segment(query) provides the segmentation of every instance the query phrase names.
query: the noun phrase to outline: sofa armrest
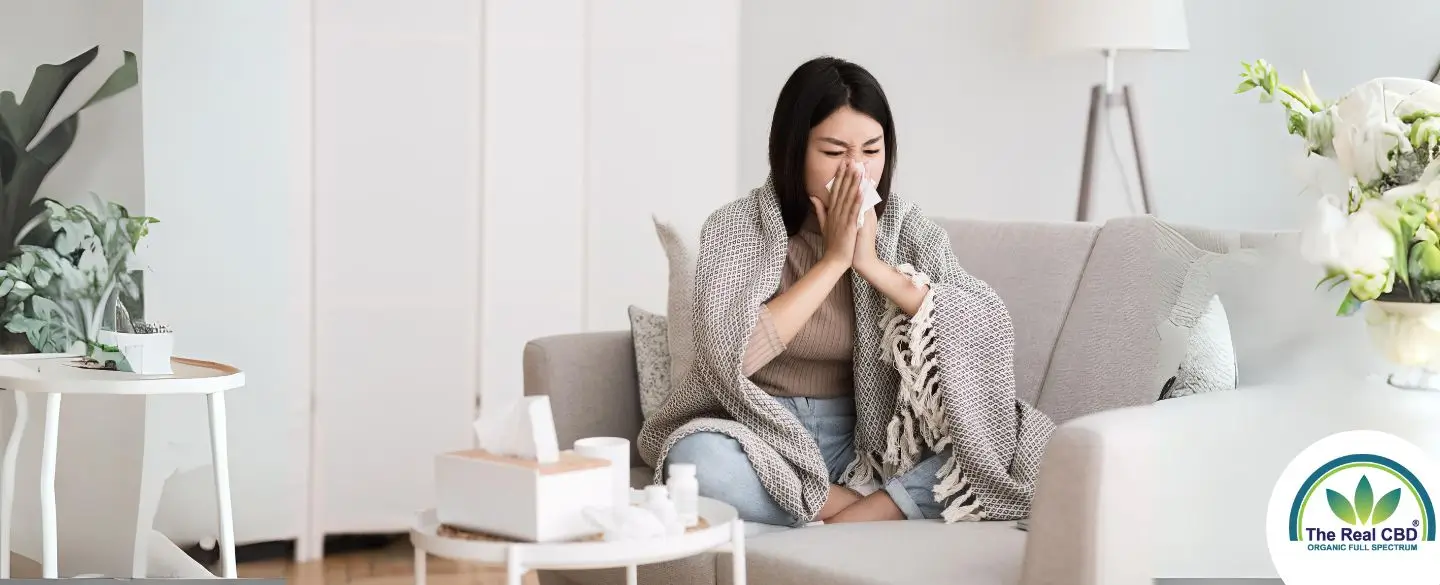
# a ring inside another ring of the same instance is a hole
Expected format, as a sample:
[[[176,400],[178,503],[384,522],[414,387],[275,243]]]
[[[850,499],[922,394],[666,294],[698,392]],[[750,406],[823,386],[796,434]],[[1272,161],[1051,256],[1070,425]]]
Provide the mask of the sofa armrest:
[[[562,449],[568,449],[576,439],[597,436],[609,436],[629,439],[632,444],[631,462],[641,461],[633,445],[640,429],[641,417],[633,341],[629,331],[607,331],[545,337],[529,341],[523,352],[524,394],[528,396],[550,396],[558,442]]]
[[[1022,574],[1021,585],[1126,585],[1152,582],[1148,530],[1153,516],[1151,488],[1154,472],[1152,406],[1140,406],[1107,411],[1076,418],[1056,428],[1043,457],[1032,508]]]

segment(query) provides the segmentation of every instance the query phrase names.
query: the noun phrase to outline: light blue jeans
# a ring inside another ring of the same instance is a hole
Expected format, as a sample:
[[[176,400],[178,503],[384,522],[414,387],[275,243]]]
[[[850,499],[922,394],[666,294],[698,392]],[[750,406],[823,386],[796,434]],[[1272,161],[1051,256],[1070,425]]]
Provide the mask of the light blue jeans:
[[[696,466],[700,495],[728,503],[736,507],[742,519],[749,522],[796,527],[805,525],[810,519],[797,519],[787,512],[768,494],[738,441],[724,434],[709,432],[691,434],[677,442],[668,452],[666,463],[690,463]],[[853,398],[824,399],[776,397],[778,402],[795,414],[817,444],[828,469],[830,483],[839,483],[840,476],[855,457],[854,443],[855,411]],[[949,455],[947,447],[944,453],[927,457],[905,474],[891,479],[884,485],[884,489],[908,519],[939,519],[942,509],[933,494],[937,473]]]

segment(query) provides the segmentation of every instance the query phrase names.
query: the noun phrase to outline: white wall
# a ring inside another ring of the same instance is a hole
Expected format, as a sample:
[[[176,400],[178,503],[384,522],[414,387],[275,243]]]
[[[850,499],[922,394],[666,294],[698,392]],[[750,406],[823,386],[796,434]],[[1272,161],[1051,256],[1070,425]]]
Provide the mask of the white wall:
[[[389,0],[316,0],[315,5],[315,205],[317,497],[313,503],[317,529],[330,533],[392,531],[408,525],[415,510],[433,503],[433,457],[440,452],[469,447],[476,392],[480,200],[479,149],[480,3],[469,0],[429,0],[407,3],[403,11]]]
[[[1031,1],[925,0],[893,3],[882,9],[858,0],[747,1],[743,3],[741,37],[741,182],[756,185],[765,176],[765,139],[775,98],[788,73],[803,60],[825,53],[854,60],[870,69],[884,84],[897,119],[901,159],[895,190],[919,202],[931,215],[996,219],[1071,220],[1078,188],[1090,85],[1103,79],[1103,63],[1098,55],[1040,56],[1029,49]],[[1303,148],[1285,133],[1284,119],[1275,104],[1258,105],[1255,95],[1234,96],[1240,61],[1265,58],[1280,67],[1287,80],[1298,81],[1301,68],[1308,69],[1318,92],[1332,98],[1354,85],[1377,76],[1427,77],[1440,59],[1440,48],[1425,34],[1384,34],[1402,14],[1408,30],[1429,30],[1440,24],[1440,3],[1423,0],[1269,0],[1190,0],[1187,4],[1190,52],[1122,56],[1117,68],[1119,83],[1133,83],[1156,214],[1169,221],[1242,229],[1296,229],[1309,199],[1301,192],[1318,165],[1304,163]],[[1098,220],[1127,212],[1114,158],[1101,141]],[[1124,120],[1114,120],[1118,141],[1126,140]],[[1133,162],[1124,158],[1126,172],[1133,173]]]
[[[537,3],[520,0],[491,0],[486,3],[485,175],[482,390],[487,397],[520,394],[522,382],[521,359],[524,343],[536,337],[589,330],[628,329],[627,305],[664,312],[667,268],[650,216],[702,219],[708,212],[743,192],[736,182],[740,21],[739,0],[602,0]]]
[[[22,98],[37,65],[62,63],[99,44],[101,54],[73,83],[51,114],[66,115],[74,112],[122,61],[122,51],[141,52],[141,0],[0,0],[0,43],[4,57],[0,59],[0,90],[10,90]],[[137,87],[85,110],[81,115],[78,135],[69,152],[41,187],[39,195],[71,203],[89,202],[89,191],[128,207],[133,212],[144,211],[144,185],[140,114],[142,91]],[[45,128],[64,118],[52,117]]]
[[[1286,0],[1262,2],[1243,0],[1191,0],[1187,5],[1191,51],[1157,57],[1148,69],[1149,84],[1144,96],[1148,145],[1162,214],[1203,225],[1255,229],[1298,229],[1317,192],[1306,190],[1324,161],[1305,162],[1303,144],[1285,132],[1285,119],[1278,104],[1260,104],[1256,93],[1239,96],[1231,94],[1238,80],[1240,62],[1263,58],[1275,65],[1285,82],[1298,85],[1302,70],[1307,70],[1317,92],[1326,99],[1337,99],[1351,87],[1377,77],[1428,78],[1440,61],[1440,44],[1432,34],[1405,34],[1406,30],[1434,30],[1440,26],[1440,3],[1429,0]]]
[[[741,13],[740,176],[743,189],[757,186],[767,174],[767,139],[775,100],[790,73],[805,60],[825,54],[853,61],[869,69],[883,85],[896,120],[899,158],[893,190],[919,204],[931,216],[994,219],[1070,220],[1074,219],[1090,87],[1103,79],[1103,60],[1097,55],[1047,57],[1034,54],[1029,44],[1030,1],[952,0],[919,0],[878,5],[860,0],[744,1]],[[1096,216],[1102,217],[1124,212],[1119,192],[1106,194]],[[1118,82],[1138,82],[1139,69],[1131,65],[1139,60],[1126,56],[1118,68]]]
[[[237,540],[244,542],[294,538],[304,531],[309,439],[311,360],[311,218],[308,185],[308,39],[293,25],[309,17],[302,4],[285,0],[146,0],[144,7],[144,50],[146,211],[162,221],[151,230],[147,284],[147,316],[169,323],[177,330],[177,353],[236,365],[246,371],[247,386],[229,395],[230,459]],[[197,397],[151,399],[149,416],[200,469],[178,476],[167,489],[156,525],[178,541],[215,534],[214,489],[210,474],[205,404]]]

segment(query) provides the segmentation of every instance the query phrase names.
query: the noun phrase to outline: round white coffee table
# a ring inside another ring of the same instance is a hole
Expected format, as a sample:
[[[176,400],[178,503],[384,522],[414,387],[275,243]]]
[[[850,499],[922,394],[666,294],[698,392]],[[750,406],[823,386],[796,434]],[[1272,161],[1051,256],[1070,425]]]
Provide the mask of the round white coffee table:
[[[78,367],[76,355],[9,355],[0,360],[0,389],[14,391],[17,416],[0,463],[0,562],[0,579],[8,579],[10,571],[10,542],[16,460],[28,417],[27,394],[32,393],[46,394],[46,406],[40,478],[40,499],[42,511],[42,577],[58,578],[58,553],[55,490],[56,461],[61,397],[65,394],[149,395],[202,394],[207,396],[213,464],[218,499],[222,577],[236,579],[233,521],[229,483],[224,392],[244,385],[244,373],[229,365],[184,358],[172,358],[172,375],[144,375]]]
[[[421,512],[409,534],[415,550],[414,557],[416,585],[426,585],[426,554],[454,560],[506,566],[507,585],[521,585],[523,575],[529,570],[579,570],[622,567],[626,569],[627,584],[636,585],[638,566],[675,560],[711,551],[729,549],[732,555],[733,584],[746,584],[743,522],[733,506],[708,498],[699,498],[699,513],[709,525],[705,528],[691,531],[681,536],[613,542],[593,541],[550,543],[515,543],[458,539],[439,535],[440,524],[434,509]]]

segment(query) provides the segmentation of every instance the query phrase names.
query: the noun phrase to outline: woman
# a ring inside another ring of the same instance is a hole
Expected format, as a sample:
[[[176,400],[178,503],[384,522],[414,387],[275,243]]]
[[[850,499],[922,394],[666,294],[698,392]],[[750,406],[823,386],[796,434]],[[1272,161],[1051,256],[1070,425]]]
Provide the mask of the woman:
[[[889,192],[896,161],[896,132],[887,99],[876,79],[858,65],[828,57],[801,64],[782,88],[773,118],[769,145],[770,177],[762,187],[712,213],[703,229],[696,270],[696,356],[690,374],[645,423],[638,446],[661,480],[666,464],[695,463],[702,495],[735,505],[744,520],[775,525],[903,519],[981,520],[1022,518],[1027,514],[1040,454],[1054,424],[1014,396],[1013,331],[1004,304],[986,284],[966,274],[957,264],[945,232],[909,203]],[[867,211],[862,203],[871,177],[882,202]]]

